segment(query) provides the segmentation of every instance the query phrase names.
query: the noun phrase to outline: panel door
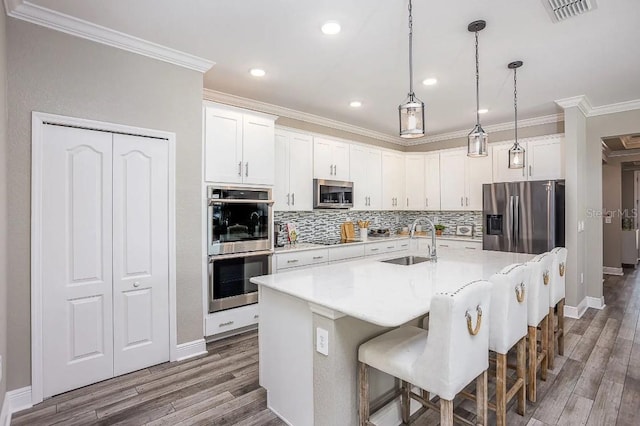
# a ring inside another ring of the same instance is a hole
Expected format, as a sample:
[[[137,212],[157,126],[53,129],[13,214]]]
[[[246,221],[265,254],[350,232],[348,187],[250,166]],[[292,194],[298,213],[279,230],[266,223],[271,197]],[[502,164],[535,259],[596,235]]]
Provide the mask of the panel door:
[[[205,180],[209,182],[242,183],[243,179],[242,141],[243,117],[242,113],[209,107],[205,107]]]
[[[340,181],[350,181],[349,158],[349,144],[334,141],[332,145],[332,156],[334,168],[334,172],[333,179]]]
[[[162,140],[117,134],[113,136],[113,254],[114,374],[120,375],[169,360],[169,339],[168,262],[169,256],[168,235],[168,182],[169,176],[168,143]]]
[[[466,157],[466,184],[465,209],[473,211],[482,211],[483,207],[483,193],[482,184],[492,183],[492,164],[491,147],[489,147],[489,154],[485,157]]]
[[[424,156],[420,155],[410,155],[405,158],[405,177],[406,181],[405,185],[406,191],[404,208],[407,210],[421,210],[425,209],[425,163]]]
[[[271,119],[249,115],[245,114],[243,118],[243,140],[242,149],[244,165],[243,168],[243,182],[248,184],[273,185],[274,181],[274,159],[275,155],[274,138],[274,121]]]
[[[333,172],[332,145],[332,141],[314,136],[313,151],[314,173],[314,178],[331,180],[335,179]]]
[[[274,201],[274,211],[285,211],[289,210],[290,199],[289,180],[290,182],[289,167],[289,145],[290,133],[285,131],[277,130],[275,134],[275,169],[273,195]]]
[[[354,185],[353,204],[354,202],[353,210],[365,210],[369,209],[369,199],[370,185],[367,177],[368,161],[368,150],[366,147],[358,145],[351,145],[350,150],[350,172],[351,180]]]
[[[368,210],[382,210],[382,152],[377,149],[368,149],[366,156],[367,190],[369,199],[368,200]]]
[[[425,208],[428,210],[440,210],[441,206],[440,179],[440,157],[439,152],[435,154],[430,154],[425,156]]]
[[[290,210],[299,211],[311,211],[313,208],[313,152],[312,137],[308,135],[296,133],[291,133],[289,149],[289,186],[291,194],[291,201]]]
[[[42,169],[41,223],[42,227],[41,277],[42,289],[43,396],[48,397],[112,377],[113,373],[112,284],[112,135],[108,133],[45,124],[43,131],[42,165],[33,165]]]
[[[533,140],[528,141],[528,153],[529,157],[528,166],[528,180],[539,180],[564,179],[564,164],[563,141],[562,137],[557,138],[547,139],[535,141]]]
[[[466,152],[463,150],[454,150],[440,153],[440,173],[441,195],[441,210],[464,210],[465,184],[465,176]]]
[[[504,144],[496,145],[492,147],[493,152],[492,156],[493,160],[492,169],[493,167],[493,182],[510,182],[527,180],[526,167],[519,169],[511,169],[508,167],[509,161],[509,150],[512,146],[513,142]],[[527,143],[525,142],[521,144],[525,150],[525,163],[528,162],[529,153],[528,150]]]

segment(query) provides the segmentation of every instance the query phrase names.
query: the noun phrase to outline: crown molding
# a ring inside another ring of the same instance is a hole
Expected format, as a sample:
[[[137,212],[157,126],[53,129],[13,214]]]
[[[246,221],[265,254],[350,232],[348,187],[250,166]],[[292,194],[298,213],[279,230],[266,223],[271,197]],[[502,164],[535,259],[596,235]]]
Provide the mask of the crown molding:
[[[585,94],[579,96],[571,97],[558,100],[555,101],[556,104],[565,109],[576,107],[583,113],[585,117],[589,116],[592,110],[591,104]]]
[[[215,62],[164,46],[108,28],[68,15],[22,0],[4,0],[5,8],[8,16],[72,35],[106,45],[117,48],[203,73],[209,70]]]
[[[586,117],[591,117],[629,111],[640,109],[640,99],[599,106],[593,106],[586,95],[582,95],[558,100],[554,102],[564,109],[575,107],[579,108]]]
[[[303,112],[284,107],[217,91],[205,88],[203,98],[206,100],[274,115],[289,118],[348,132],[399,145],[406,146],[405,140],[399,137],[392,136],[384,133],[371,130],[316,115]]]

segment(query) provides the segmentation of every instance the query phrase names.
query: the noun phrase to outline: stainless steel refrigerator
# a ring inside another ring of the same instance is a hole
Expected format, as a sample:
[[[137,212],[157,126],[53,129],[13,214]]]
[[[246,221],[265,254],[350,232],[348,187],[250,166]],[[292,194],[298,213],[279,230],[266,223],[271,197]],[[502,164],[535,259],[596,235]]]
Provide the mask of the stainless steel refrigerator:
[[[558,246],[565,246],[565,185],[563,180],[549,180],[547,181],[536,181],[514,182],[487,184],[483,184],[483,219],[484,223],[483,250],[490,250],[537,254],[548,251]]]

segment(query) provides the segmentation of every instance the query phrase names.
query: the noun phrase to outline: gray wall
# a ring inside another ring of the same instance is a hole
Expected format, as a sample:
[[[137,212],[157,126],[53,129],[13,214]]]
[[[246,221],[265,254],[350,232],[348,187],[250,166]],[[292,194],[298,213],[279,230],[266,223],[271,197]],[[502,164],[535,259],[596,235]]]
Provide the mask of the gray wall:
[[[603,220],[603,266],[617,268],[621,268],[621,218],[618,213],[621,209],[621,190],[622,186],[621,177],[622,176],[620,163],[616,161],[612,161],[602,166],[602,200],[604,212],[611,212],[611,224]]]
[[[7,195],[6,191],[7,187],[7,173],[6,169],[7,159],[6,151],[7,141],[7,108],[6,85],[6,17],[3,3],[0,7],[0,356],[3,360],[1,373],[2,379],[0,382],[0,407],[2,407],[5,395],[6,387],[7,343],[7,278],[6,272],[7,262]]]
[[[630,170],[622,171],[622,187],[621,198],[622,196],[621,205],[623,210],[623,214],[627,214],[626,218],[627,217],[633,218],[632,212],[635,203],[634,186],[634,171]]]
[[[202,98],[202,75],[196,72],[20,21],[7,18],[8,34],[9,166],[9,219],[12,226],[7,237],[11,248],[9,255],[9,318],[8,339],[11,343],[8,355],[8,389],[16,389],[30,384],[30,200],[31,111],[37,111],[175,132],[177,136],[177,231],[177,290],[178,344],[203,338],[202,267],[202,200],[201,196]]]

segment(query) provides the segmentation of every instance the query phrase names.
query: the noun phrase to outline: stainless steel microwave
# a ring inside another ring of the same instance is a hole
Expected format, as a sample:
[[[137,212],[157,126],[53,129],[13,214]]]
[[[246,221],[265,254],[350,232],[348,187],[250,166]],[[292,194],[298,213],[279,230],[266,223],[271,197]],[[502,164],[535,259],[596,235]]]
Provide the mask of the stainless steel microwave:
[[[314,198],[313,209],[347,209],[353,207],[353,182],[328,180],[318,179],[314,179]]]

